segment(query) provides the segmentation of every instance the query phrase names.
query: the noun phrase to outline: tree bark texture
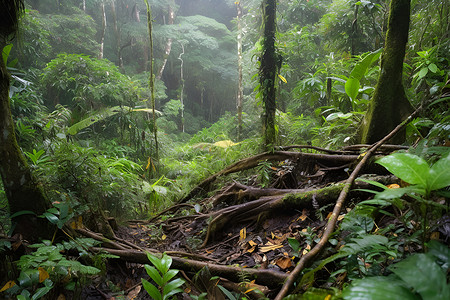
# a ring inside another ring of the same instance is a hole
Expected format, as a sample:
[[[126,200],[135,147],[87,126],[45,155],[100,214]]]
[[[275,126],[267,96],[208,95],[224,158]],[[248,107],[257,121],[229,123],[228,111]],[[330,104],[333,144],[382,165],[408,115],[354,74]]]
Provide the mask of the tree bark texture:
[[[34,178],[17,142],[14,130],[14,125],[11,114],[9,94],[10,82],[10,78],[4,60],[0,58],[0,173],[7,198],[11,215],[23,211],[30,211],[36,214],[23,214],[12,219],[12,221],[17,223],[14,229],[14,233],[20,233],[26,239],[30,241],[35,241],[40,237],[50,238],[52,231],[49,224],[46,219],[37,217],[36,215],[41,215],[50,205],[42,189]],[[0,34],[0,50],[6,46],[4,33],[8,31],[2,31]],[[3,2],[0,8],[2,10]]]
[[[264,143],[267,150],[274,147],[276,143],[275,117],[276,109],[276,96],[275,79],[277,72],[277,57],[275,45],[276,23],[276,0],[263,0],[262,4],[263,16],[263,25],[264,29],[262,47],[261,63],[259,72],[260,74],[260,88],[264,110],[262,118],[263,120],[263,125]]]
[[[410,15],[410,0],[391,0],[388,24],[388,30],[386,36],[386,42],[381,61],[381,69],[380,74],[376,88],[360,130],[360,141],[364,144],[372,144],[381,139],[405,119],[411,113],[412,108],[406,96],[402,80],[403,61],[405,56],[405,50],[408,38]],[[399,143],[403,142],[405,138],[403,131],[403,137],[400,133],[394,138],[394,142]]]

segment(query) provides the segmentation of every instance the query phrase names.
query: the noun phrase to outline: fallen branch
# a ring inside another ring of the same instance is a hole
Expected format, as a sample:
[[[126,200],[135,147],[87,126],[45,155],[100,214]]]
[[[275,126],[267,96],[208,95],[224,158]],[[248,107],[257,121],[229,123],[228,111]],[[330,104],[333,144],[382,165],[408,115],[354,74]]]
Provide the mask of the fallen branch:
[[[346,181],[345,185],[340,194],[327,225],[327,226],[321,239],[309,252],[302,257],[294,269],[291,273],[276,297],[275,300],[282,300],[288,293],[297,279],[300,273],[323,248],[333,232],[337,222],[337,219],[344,204],[351,187],[358,174],[366,162],[379,147],[394,136],[401,129],[420,111],[421,107],[420,107],[415,111],[405,120],[395,128],[386,136],[376,143],[369,147],[366,153],[362,158]]]

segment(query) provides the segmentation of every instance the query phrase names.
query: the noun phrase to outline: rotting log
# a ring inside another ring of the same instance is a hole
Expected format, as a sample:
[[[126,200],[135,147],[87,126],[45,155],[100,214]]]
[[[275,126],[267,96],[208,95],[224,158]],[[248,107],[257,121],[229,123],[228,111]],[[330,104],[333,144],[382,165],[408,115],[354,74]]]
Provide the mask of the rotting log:
[[[266,269],[256,269],[231,266],[208,263],[182,258],[171,256],[172,260],[171,268],[195,273],[206,267],[208,268],[212,276],[220,276],[236,282],[240,282],[243,276],[254,278],[256,283],[274,288],[279,288],[281,284],[285,281],[288,275],[282,272]],[[143,264],[148,264],[149,261],[145,252],[134,250],[123,250],[93,247],[89,249],[96,252],[106,251],[111,254],[119,256],[123,260],[129,262]],[[158,256],[158,253],[151,253],[154,255]]]

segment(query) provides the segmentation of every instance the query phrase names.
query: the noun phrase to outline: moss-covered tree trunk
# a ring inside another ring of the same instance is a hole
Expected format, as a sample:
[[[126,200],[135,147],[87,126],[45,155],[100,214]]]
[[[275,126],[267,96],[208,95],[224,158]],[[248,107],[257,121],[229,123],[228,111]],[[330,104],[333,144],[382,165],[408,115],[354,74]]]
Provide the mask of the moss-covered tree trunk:
[[[13,214],[23,211],[30,211],[38,215],[42,214],[50,205],[42,190],[32,175],[29,167],[17,143],[14,130],[14,125],[11,114],[9,98],[10,77],[8,73],[4,60],[0,58],[0,174],[9,204],[10,213]],[[40,237],[51,238],[51,229],[47,220],[36,216],[32,214],[23,214],[16,217],[12,220],[15,224],[14,233],[20,233],[26,240],[35,241]],[[0,48],[2,52],[7,43],[8,36],[14,33],[17,26],[17,18],[23,6],[23,2],[18,0],[0,0]]]
[[[275,80],[277,73],[277,57],[275,45],[276,23],[276,0],[263,0],[262,4],[263,18],[263,25],[264,29],[263,38],[260,71],[260,86],[264,110],[262,118],[263,120],[263,125],[264,143],[267,150],[271,149],[275,146],[276,142],[275,116],[276,110],[276,95]]]
[[[386,36],[386,42],[381,61],[381,71],[375,91],[367,112],[360,129],[360,142],[367,144],[371,144],[381,139],[406,118],[412,110],[412,108],[406,96],[402,80],[403,61],[405,56],[405,51],[408,38],[410,15],[410,0],[391,0],[388,24],[388,30]],[[394,138],[394,142],[401,143],[405,138],[404,134],[399,134]]]

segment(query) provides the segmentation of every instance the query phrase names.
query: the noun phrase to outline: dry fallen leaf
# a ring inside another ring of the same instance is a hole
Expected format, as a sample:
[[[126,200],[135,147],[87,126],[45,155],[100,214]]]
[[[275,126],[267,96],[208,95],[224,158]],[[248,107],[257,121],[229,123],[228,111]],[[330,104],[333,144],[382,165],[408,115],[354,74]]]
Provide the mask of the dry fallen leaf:
[[[279,267],[284,270],[289,268],[293,266],[292,260],[288,257],[287,257],[284,256],[277,259],[276,258],[275,264]]]
[[[310,249],[311,251],[311,245],[307,244],[306,248],[303,250],[302,254],[305,255],[309,252]]]
[[[2,292],[16,285],[16,283],[12,280],[10,281],[8,281],[0,290],[0,292]]]
[[[275,245],[269,242],[265,244],[267,245],[259,248],[261,249],[259,249],[259,250],[264,253],[270,251],[281,248],[284,246],[282,245]]]
[[[131,300],[136,299],[136,298],[140,292],[142,287],[142,285],[138,285],[138,286],[135,287],[137,288],[132,289],[128,294],[126,299],[129,300]]]
[[[39,274],[39,283],[41,283],[47,279],[49,278],[49,274],[46,270],[41,267],[38,268]]]
[[[242,241],[246,239],[246,227],[245,227],[241,229],[240,232],[240,241]]]
[[[308,210],[304,209],[303,208],[302,215],[297,218],[296,221],[302,220],[300,221],[305,221],[307,217],[307,211]]]

